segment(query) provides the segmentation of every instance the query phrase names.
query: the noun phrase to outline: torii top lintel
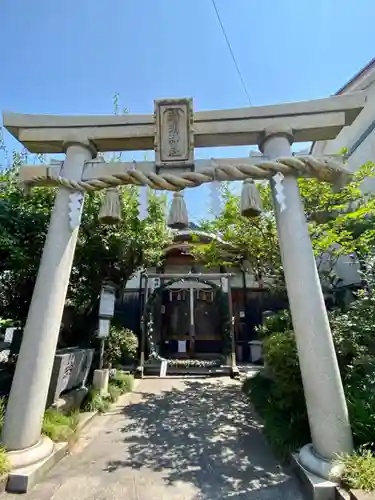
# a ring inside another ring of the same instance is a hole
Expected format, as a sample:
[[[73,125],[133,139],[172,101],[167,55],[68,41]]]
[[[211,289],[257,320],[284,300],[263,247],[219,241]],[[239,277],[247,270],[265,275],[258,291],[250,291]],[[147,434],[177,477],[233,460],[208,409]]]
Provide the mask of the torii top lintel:
[[[258,106],[235,109],[194,112],[192,118],[195,147],[208,147],[242,145],[254,145],[258,143],[260,134],[269,127],[288,126],[294,131],[294,142],[317,141],[334,139],[343,127],[351,124],[363,108],[366,101],[366,93],[362,91],[323,99],[276,105]],[[7,130],[32,153],[64,153],[64,143],[89,139],[99,151],[153,150],[155,145],[156,123],[155,113],[147,115],[69,116],[20,114],[3,112],[3,123]]]

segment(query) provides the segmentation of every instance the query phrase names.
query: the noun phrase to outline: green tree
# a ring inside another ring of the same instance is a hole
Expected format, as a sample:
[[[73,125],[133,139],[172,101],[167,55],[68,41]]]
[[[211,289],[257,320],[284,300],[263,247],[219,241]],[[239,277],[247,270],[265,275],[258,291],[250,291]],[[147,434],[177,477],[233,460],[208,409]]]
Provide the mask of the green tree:
[[[245,262],[249,263],[250,269],[253,273],[256,280],[260,282],[271,276],[275,278],[281,265],[278,249],[277,233],[275,219],[271,206],[269,189],[266,185],[258,184],[264,209],[261,216],[252,218],[243,217],[240,213],[240,197],[233,193],[228,185],[224,184],[221,192],[223,203],[222,211],[219,216],[211,220],[203,220],[200,224],[201,229],[219,235],[224,242],[232,248],[232,252],[223,252],[223,245],[215,240],[205,245],[196,245],[194,249],[195,255],[204,261],[208,267],[219,266],[243,266]]]
[[[13,167],[0,175],[1,188],[0,195],[0,317],[8,318],[22,323],[26,316],[35,280],[42,248],[46,235],[48,220],[53,201],[54,189],[48,190],[36,189],[30,197],[25,197],[17,182],[17,169],[25,160],[25,153],[13,153]]]
[[[103,281],[110,280],[120,290],[124,288],[128,280],[137,270],[159,264],[163,256],[163,250],[170,239],[170,234],[165,223],[166,197],[157,196],[155,192],[149,191],[149,217],[141,222],[138,217],[138,203],[137,188],[133,186],[125,186],[120,188],[122,209],[122,221],[113,227],[98,224],[98,215],[101,203],[104,196],[104,192],[88,194],[86,199],[68,294],[67,301],[74,311],[74,319],[75,329],[87,328],[90,317],[90,325],[96,325],[98,299]]]
[[[375,207],[375,195],[364,195],[360,188],[365,178],[374,176],[375,164],[368,162],[353,174],[352,180],[342,189],[337,192],[331,184],[320,182],[315,179],[299,179],[299,186],[304,205],[315,254],[319,255],[325,252],[331,252],[334,258],[340,255],[346,255],[354,252],[361,258],[365,258],[374,245],[375,241],[375,236],[373,220]],[[331,247],[336,244],[336,248]]]
[[[332,282],[336,281],[333,270],[338,256],[354,253],[363,259],[375,245],[375,237],[373,219],[375,211],[375,196],[363,196],[360,187],[366,177],[374,175],[375,165],[369,162],[362,166],[353,176],[350,182],[339,192],[330,184],[313,179],[299,179],[299,186],[315,255],[320,257],[323,253],[327,257],[324,262],[329,264],[321,273]],[[223,209],[219,216],[211,220],[203,220],[200,225],[204,229],[220,235],[223,241],[237,250],[228,258],[223,252],[223,246],[214,241],[206,245],[195,245],[194,253],[205,262],[208,267],[222,265],[242,265],[242,261],[247,261],[256,280],[261,283],[268,279],[272,280],[275,288],[279,287],[284,288],[283,273],[279,249],[275,218],[271,200],[271,193],[268,183],[258,184],[263,205],[263,212],[259,217],[247,218],[240,215],[240,197],[235,194],[225,185],[222,190]]]
[[[96,325],[98,298],[103,280],[110,279],[119,289],[125,287],[127,280],[140,268],[156,265],[162,257],[163,249],[170,236],[165,224],[165,212],[166,198],[150,192],[149,217],[141,222],[138,218],[138,206],[137,187],[125,186],[121,188],[122,220],[117,226],[99,225],[98,214],[104,192],[91,193],[86,196],[76,251],[66,303],[72,313],[66,325],[70,333],[90,333]],[[0,195],[0,317],[9,318],[21,324],[25,322],[48,226],[55,190],[50,188],[34,188],[28,197],[24,196],[17,182],[17,169],[25,160],[24,155],[16,153],[14,157],[13,167],[3,172],[0,177],[2,188]]]

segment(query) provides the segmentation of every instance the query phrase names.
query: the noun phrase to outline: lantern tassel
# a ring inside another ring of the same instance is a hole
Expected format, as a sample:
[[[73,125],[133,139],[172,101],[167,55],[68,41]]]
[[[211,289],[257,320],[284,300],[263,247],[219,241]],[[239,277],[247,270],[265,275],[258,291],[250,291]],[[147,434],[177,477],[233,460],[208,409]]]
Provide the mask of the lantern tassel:
[[[246,179],[243,183],[241,195],[241,204],[240,202],[241,215],[248,217],[252,217],[259,216],[262,211],[262,206],[259,192],[257,187],[254,182],[250,179]]]
[[[100,209],[98,218],[100,223],[104,224],[111,225],[121,222],[121,210],[120,193],[118,187],[113,187],[106,190],[105,196]]]
[[[183,195],[181,192],[174,192],[172,201],[168,217],[167,224],[169,228],[176,229],[184,229],[188,227],[188,216],[187,209]]]

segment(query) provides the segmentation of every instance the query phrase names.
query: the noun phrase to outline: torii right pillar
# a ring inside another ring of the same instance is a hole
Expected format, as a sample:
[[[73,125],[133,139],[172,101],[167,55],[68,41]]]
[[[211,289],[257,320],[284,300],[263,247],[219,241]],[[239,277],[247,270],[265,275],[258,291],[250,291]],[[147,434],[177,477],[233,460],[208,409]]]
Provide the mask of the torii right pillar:
[[[286,207],[281,211],[276,196],[275,183],[271,179],[271,185],[278,232],[280,249],[293,325],[294,329],[312,440],[312,444],[305,445],[299,452],[299,461],[307,470],[325,479],[340,474],[340,469],[335,463],[335,459],[338,454],[349,453],[353,450],[353,440],[345,397],[326,309],[307,224],[296,178],[292,176],[284,176],[283,183]],[[290,157],[293,138],[291,129],[265,129],[259,141],[259,149],[270,160],[280,157]]]

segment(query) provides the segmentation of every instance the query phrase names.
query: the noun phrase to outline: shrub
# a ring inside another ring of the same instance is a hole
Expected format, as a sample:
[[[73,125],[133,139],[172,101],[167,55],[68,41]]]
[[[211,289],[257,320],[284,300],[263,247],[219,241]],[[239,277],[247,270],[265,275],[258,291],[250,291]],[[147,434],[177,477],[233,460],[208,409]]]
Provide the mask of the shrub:
[[[133,362],[137,359],[138,344],[139,346],[138,337],[130,330],[125,328],[124,333],[124,343],[122,349],[122,351],[124,362]]]
[[[360,447],[358,451],[349,455],[345,455],[339,459],[344,465],[344,472],[342,478],[343,483],[347,488],[360,489],[368,491],[375,491],[375,455],[371,450],[365,447]]]
[[[347,313],[341,314],[337,311],[330,314],[330,323],[341,373],[344,377],[348,376],[354,364],[362,360],[375,355],[375,349],[373,335],[375,320],[373,317],[375,309],[375,298],[370,300],[367,298],[360,298],[350,306]]]
[[[279,395],[280,403],[284,408],[292,408],[296,407],[300,412],[305,410],[302,382],[294,334],[291,330],[280,333],[275,333],[264,339],[263,344],[264,358],[270,378],[274,381],[274,392]]]
[[[13,320],[1,318],[0,316],[0,333],[5,333],[6,328],[14,326],[13,325]]]
[[[369,479],[374,475],[375,429],[375,339],[374,335],[375,323],[375,264],[370,262],[366,289],[358,293],[357,300],[351,303],[346,311],[330,311],[329,316],[332,333],[345,392],[355,445],[359,452],[346,458],[347,481],[352,481],[353,487],[363,488],[365,484],[370,484]],[[262,375],[246,381],[243,387],[244,392],[248,394],[255,407],[264,421],[265,433],[277,452],[285,456],[292,450],[309,441],[309,428],[295,339],[292,331],[289,314],[285,311],[267,319],[261,329],[264,356],[270,380],[264,380]]]
[[[115,367],[119,366],[122,363],[132,363],[136,359],[138,346],[138,338],[131,330],[122,328],[117,326],[112,326],[109,335],[105,351],[105,356],[107,364],[110,364]]]
[[[293,329],[291,317],[289,310],[286,309],[273,314],[264,319],[263,324],[257,328],[261,338],[265,338],[274,333],[288,331]]]
[[[347,401],[349,414],[353,432],[354,442],[358,446],[375,441],[375,358],[369,355],[365,356],[363,346],[357,347],[349,341],[347,346],[344,336],[339,335],[338,340],[334,336],[340,366],[344,361],[339,356],[343,356],[347,365],[342,371],[343,383]],[[307,418],[304,395],[294,334],[290,331],[282,333],[275,333],[264,339],[264,356],[272,383],[267,390],[272,392],[273,405],[276,411],[283,411],[287,413],[286,418],[291,421],[307,422]],[[262,407],[258,408],[258,412],[262,415]],[[350,363],[348,352],[357,354],[350,354]]]
[[[296,345],[293,331],[287,330],[273,333],[267,329],[267,334],[264,338],[263,343],[264,360],[267,366],[267,379],[261,373],[254,377],[246,380],[243,385],[243,390],[249,397],[264,423],[264,433],[276,453],[283,459],[287,458],[302,445],[310,441],[310,434]],[[274,321],[278,326],[282,323]]]
[[[102,396],[99,391],[92,389],[91,388],[83,405],[84,412],[85,411],[93,412],[96,411],[103,413],[109,410],[111,402],[110,400],[110,396]]]
[[[133,391],[132,390],[134,385],[134,378],[132,375],[119,371],[121,372],[117,372],[115,376],[110,380],[111,385],[113,385],[119,388],[122,394]]]
[[[261,374],[259,374],[254,377],[246,379],[243,385],[243,391],[249,398],[262,419],[264,424],[264,433],[274,450],[282,459],[286,459],[302,445],[310,441],[310,434],[306,411],[304,407],[300,408],[285,405],[282,394],[275,383]]]
[[[72,413],[69,415],[65,415],[57,410],[55,409],[49,409],[45,411],[43,423],[42,432],[56,442],[71,441],[75,437],[79,421],[79,413],[77,412]]]
[[[367,443],[371,443],[375,441],[375,370],[369,373],[364,373],[364,366],[354,366],[349,376],[345,378],[344,385],[347,401],[349,414],[353,432],[354,441],[356,446],[363,445]]]

